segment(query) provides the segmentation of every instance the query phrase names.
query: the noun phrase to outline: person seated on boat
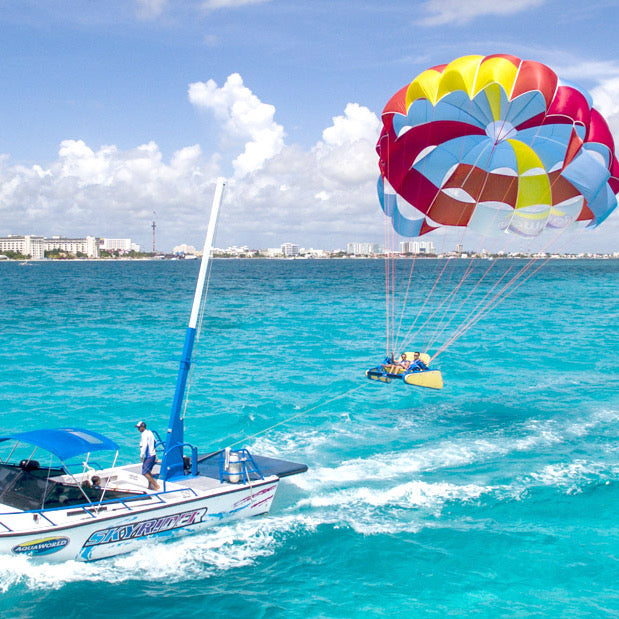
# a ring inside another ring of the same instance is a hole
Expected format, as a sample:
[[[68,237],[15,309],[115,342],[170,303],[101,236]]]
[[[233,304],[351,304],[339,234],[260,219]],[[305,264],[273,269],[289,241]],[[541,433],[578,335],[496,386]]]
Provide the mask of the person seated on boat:
[[[406,353],[402,353],[401,356],[400,360],[398,363],[399,367],[400,367],[405,371],[409,370],[411,365],[411,361],[407,359],[407,357]]]
[[[99,476],[94,475],[91,479],[93,489],[97,490],[101,490],[100,482],[101,484],[101,480]]]
[[[140,458],[142,462],[142,473],[146,478],[148,482],[148,488],[154,490],[159,490],[160,486],[153,477],[151,472],[154,466],[156,459],[155,442],[155,438],[152,432],[146,428],[146,423],[140,420],[135,427],[141,432],[140,449]]]
[[[380,367],[387,373],[396,373],[397,371],[398,363],[395,359],[393,350],[389,355],[388,355],[383,363]]]
[[[413,352],[413,360],[410,364],[410,371],[416,372],[428,370],[428,366],[421,360],[419,352]]]
[[[402,353],[399,361],[395,361],[392,354],[392,363],[388,364],[382,366],[384,370],[388,373],[393,374],[397,374],[405,372],[408,370],[411,363],[407,358],[406,353]]]
[[[54,489],[54,493],[56,501],[58,502],[60,506],[64,506],[69,499],[69,489],[62,484],[58,484]]]

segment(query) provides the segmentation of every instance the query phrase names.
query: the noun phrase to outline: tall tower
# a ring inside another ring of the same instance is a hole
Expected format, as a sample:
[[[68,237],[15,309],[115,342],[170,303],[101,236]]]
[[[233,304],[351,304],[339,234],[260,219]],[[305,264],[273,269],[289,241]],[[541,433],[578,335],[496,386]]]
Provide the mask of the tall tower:
[[[157,212],[153,211],[153,219],[151,227],[152,227],[152,250],[153,254],[156,253],[156,223],[155,219],[156,213]]]

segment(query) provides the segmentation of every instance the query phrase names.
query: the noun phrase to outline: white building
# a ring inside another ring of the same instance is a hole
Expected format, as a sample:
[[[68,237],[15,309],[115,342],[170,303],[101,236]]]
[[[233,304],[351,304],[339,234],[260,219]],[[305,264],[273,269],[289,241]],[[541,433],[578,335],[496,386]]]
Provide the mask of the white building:
[[[347,247],[346,253],[353,255],[373,255],[381,253],[381,247],[377,243],[361,242],[348,242]]]
[[[119,239],[105,238],[101,238],[99,241],[99,250],[111,251],[128,252],[133,251],[140,252],[140,246],[132,242],[130,238]]]
[[[9,251],[16,252],[36,260],[44,258],[44,253],[45,249],[43,237],[30,235],[23,236],[15,235],[8,235],[10,236],[0,238],[0,252],[4,252]]]
[[[435,249],[433,243],[430,241],[406,241],[400,243],[400,252],[406,254],[436,254]]]
[[[310,249],[305,252],[310,256],[310,257],[323,259],[324,258],[329,258],[330,256],[329,252],[323,249],[318,249],[310,248]]]
[[[185,244],[180,244],[182,245],[176,246],[173,249],[173,253],[176,254],[188,254],[195,255],[197,254],[196,247]]]
[[[295,244],[291,243],[285,243],[281,245],[281,252],[284,257],[293,257],[298,256],[300,252],[299,250],[299,246]]]
[[[278,258],[282,256],[281,247],[276,247],[278,248],[268,248],[259,250],[259,255],[262,256],[270,258]]]
[[[99,242],[94,236],[87,236],[84,238],[70,238],[55,236],[53,237],[44,239],[44,251],[57,250],[69,253],[74,255],[83,254],[90,258],[99,258]]]

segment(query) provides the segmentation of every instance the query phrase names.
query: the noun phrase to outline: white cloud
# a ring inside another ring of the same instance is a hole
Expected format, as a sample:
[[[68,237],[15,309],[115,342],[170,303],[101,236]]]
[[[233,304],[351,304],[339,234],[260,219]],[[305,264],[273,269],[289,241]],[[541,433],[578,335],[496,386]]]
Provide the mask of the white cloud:
[[[247,5],[255,4],[259,4],[271,1],[269,0],[205,0],[203,3],[203,7],[206,9],[235,8]]]
[[[241,177],[260,169],[268,159],[281,152],[284,144],[284,128],[274,121],[275,107],[264,103],[245,86],[241,77],[237,72],[229,76],[223,86],[219,88],[214,80],[190,84],[188,92],[190,102],[198,108],[210,110],[223,125],[227,133],[225,137],[246,140],[244,150],[233,162],[236,176]]]
[[[376,115],[367,108],[355,103],[348,103],[345,109],[344,116],[337,116],[333,118],[333,125],[323,131],[322,136],[325,143],[330,145],[337,146],[353,143],[360,140],[376,141],[380,130],[380,123]]]
[[[145,19],[153,19],[161,15],[168,0],[136,0],[138,17]]]
[[[188,5],[192,9],[198,11],[208,11],[222,9],[233,9],[242,7],[247,5],[262,4],[271,0],[184,0],[184,4]],[[161,16],[167,7],[178,8],[167,0],[135,0],[136,6],[136,11],[138,18],[146,20],[155,19]]]
[[[367,108],[354,103],[350,103],[346,106],[344,116],[337,116],[333,118],[333,125],[323,131],[323,141],[318,143],[314,150],[323,178],[329,183],[348,185],[361,184],[371,178],[375,180],[378,173],[375,145],[380,131],[380,122],[375,114]]]
[[[422,25],[431,26],[442,25],[452,23],[462,24],[486,15],[504,16],[514,14],[543,4],[546,0],[510,0],[506,3],[495,0],[426,0],[422,6],[422,11],[428,15],[417,22]]]
[[[619,75],[607,80],[591,90],[595,108],[602,114],[608,123],[613,136],[619,136]],[[615,142],[616,150],[619,143],[616,138]]]
[[[184,234],[188,226],[200,227],[204,218],[205,200],[219,171],[215,157],[205,161],[199,146],[188,146],[174,153],[169,163],[165,162],[157,145],[153,141],[124,152],[113,146],[104,146],[95,151],[80,140],[66,140],[61,143],[56,161],[47,166],[11,166],[8,157],[0,159],[0,218],[9,228],[0,230],[0,234],[43,234],[117,236],[145,237],[153,209],[166,221],[161,230],[171,240]],[[195,206],[204,205],[200,213]]]
[[[380,125],[375,113],[353,102],[322,133],[322,138],[310,149],[284,143],[284,128],[274,121],[275,108],[265,103],[244,86],[240,75],[232,74],[221,88],[211,80],[190,85],[189,98],[197,107],[213,114],[220,122],[224,148],[205,157],[199,145],[187,146],[166,159],[154,141],[125,151],[112,144],[96,148],[80,140],[64,140],[60,145],[56,160],[49,165],[13,166],[7,156],[0,158],[0,220],[6,223],[0,234],[59,234],[66,235],[129,236],[148,247],[152,211],[157,211],[158,246],[170,248],[183,242],[199,245],[215,180],[226,162],[232,161],[236,173],[229,181],[217,242],[262,247],[275,246],[286,240],[322,247],[340,246],[349,238],[370,238],[380,221],[376,198],[377,157],[374,149]]]
[[[185,146],[167,159],[154,141],[124,151],[113,145],[94,147],[80,140],[64,140],[60,145],[57,158],[50,165],[12,166],[9,156],[0,156],[0,234],[93,234],[97,236],[129,237],[149,247],[152,212],[157,211],[158,248],[170,248],[184,242],[199,247],[216,178],[232,161],[236,174],[229,180],[216,244],[246,244],[256,248],[276,246],[288,240],[306,246],[336,248],[351,240],[381,240],[382,220],[376,194],[378,170],[375,146],[381,123],[372,110],[355,103],[349,103],[342,114],[336,115],[311,149],[284,142],[284,129],[274,121],[276,108],[263,102],[244,85],[240,75],[233,74],[221,88],[211,80],[190,85],[189,96],[195,106],[214,115],[220,122],[224,148],[205,154],[199,145]],[[592,91],[598,106],[611,120],[619,118],[619,82],[611,79]],[[603,225],[603,235],[617,230],[619,218],[615,216]]]
[[[335,117],[332,125],[323,131],[323,139],[308,151],[296,145],[284,146],[278,154],[266,160],[263,167],[252,175],[236,179],[230,186],[229,208],[225,209],[222,222],[223,226],[236,224],[240,234],[255,234],[258,230],[264,239],[263,246],[274,245],[287,240],[302,244],[327,247],[341,246],[345,239],[356,238],[368,239],[373,237],[376,230],[382,230],[375,189],[378,170],[375,148],[379,127],[378,118],[368,109],[353,103],[347,105],[344,115]]]

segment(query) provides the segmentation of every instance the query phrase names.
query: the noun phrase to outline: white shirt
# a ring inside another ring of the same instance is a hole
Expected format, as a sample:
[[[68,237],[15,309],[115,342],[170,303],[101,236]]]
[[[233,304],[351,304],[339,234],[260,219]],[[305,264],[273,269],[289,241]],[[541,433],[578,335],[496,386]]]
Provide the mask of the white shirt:
[[[141,433],[140,448],[140,458],[143,460],[156,454],[155,447],[155,438],[153,434],[150,430],[146,429]]]

